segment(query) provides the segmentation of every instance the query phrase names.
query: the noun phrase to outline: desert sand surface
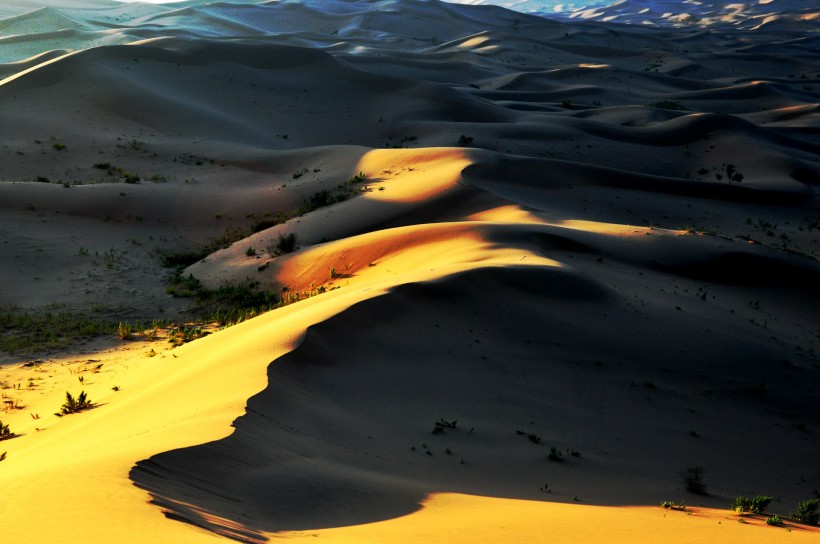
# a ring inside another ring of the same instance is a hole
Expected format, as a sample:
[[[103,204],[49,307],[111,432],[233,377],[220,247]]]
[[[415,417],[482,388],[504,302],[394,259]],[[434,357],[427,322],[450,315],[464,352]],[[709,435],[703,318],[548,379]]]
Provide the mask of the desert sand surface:
[[[0,356],[4,435],[0,432],[0,519],[3,542],[63,543],[334,542],[356,543],[593,542],[819,542],[819,528],[791,517],[799,502],[816,497],[820,488],[820,206],[820,12],[807,2],[624,1],[551,13],[424,0],[124,3],[105,0],[11,0],[0,3]],[[771,495],[764,514],[739,514],[728,508],[735,496]],[[230,290],[266,299],[265,313],[220,296]],[[87,393],[92,405],[76,413],[60,414],[67,394]],[[703,493],[688,490],[681,472],[702,472]],[[61,322],[84,323],[80,333],[53,332]],[[43,331],[22,318],[56,316]]]

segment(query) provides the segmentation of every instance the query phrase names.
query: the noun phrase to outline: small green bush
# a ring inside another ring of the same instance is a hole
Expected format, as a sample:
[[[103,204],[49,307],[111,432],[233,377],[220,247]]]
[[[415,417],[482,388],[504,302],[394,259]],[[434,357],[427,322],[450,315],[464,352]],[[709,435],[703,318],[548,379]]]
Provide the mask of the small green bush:
[[[208,335],[210,333],[202,329],[202,327],[196,326],[180,326],[169,331],[168,336],[168,342],[175,347],[177,347]]]
[[[795,511],[790,514],[792,519],[813,525],[817,524],[820,517],[820,512],[818,512],[818,506],[820,503],[820,499],[815,498],[805,500],[799,503]]]
[[[551,461],[558,462],[564,460],[562,459],[562,455],[561,451],[556,447],[555,446],[551,447],[550,452],[548,455],[548,459]]]
[[[689,512],[684,502],[677,503],[674,501],[663,501],[661,504],[661,508],[675,510],[685,512]]]
[[[171,295],[177,297],[194,297],[202,288],[201,282],[191,274],[185,277],[178,273],[166,288],[166,292]]]
[[[122,340],[130,339],[132,331],[132,327],[130,323],[126,322],[120,322],[117,327],[117,336]]]
[[[58,413],[54,413],[59,417],[80,412],[91,408],[95,405],[87,399],[87,394],[82,390],[76,399],[68,392],[66,392],[66,402],[61,407],[61,411]]]
[[[750,512],[756,514],[761,514],[768,505],[774,498],[770,496],[757,496],[753,497],[737,496],[730,505],[730,509],[739,514]]]
[[[777,526],[782,524],[782,519],[778,516],[776,515],[772,515],[774,516],[769,516],[765,521],[766,525]]]
[[[12,354],[21,353],[29,353],[62,347],[81,339],[109,334],[116,332],[116,323],[68,311],[50,312],[34,312],[24,311],[16,307],[0,307],[0,351]]]

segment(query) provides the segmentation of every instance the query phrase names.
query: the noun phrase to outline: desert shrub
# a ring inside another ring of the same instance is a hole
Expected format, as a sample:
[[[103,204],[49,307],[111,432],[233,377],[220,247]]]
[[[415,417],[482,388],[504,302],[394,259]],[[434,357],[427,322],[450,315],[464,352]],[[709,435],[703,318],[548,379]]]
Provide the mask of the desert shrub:
[[[688,509],[684,502],[677,503],[674,501],[664,501],[661,503],[661,507],[668,510],[675,510],[684,512],[691,513]]]
[[[251,234],[257,233],[277,225],[282,224],[295,217],[296,217],[296,209],[292,210],[288,210],[277,213],[272,219],[267,219],[256,222],[251,227]]]
[[[770,496],[757,496],[753,497],[737,496],[730,505],[730,509],[740,514],[748,512],[756,514],[761,514],[768,505],[774,498]]]
[[[744,178],[743,174],[740,172],[734,164],[729,163],[725,165],[726,178],[730,181],[741,182]]]
[[[683,469],[679,474],[682,483],[687,491],[692,493],[704,495],[706,494],[705,485],[703,481],[703,475],[704,469],[700,466],[694,466]]]
[[[439,434],[443,432],[448,428],[453,429],[457,429],[457,420],[448,421],[441,417],[439,421],[434,422],[434,428],[432,432],[434,434]]]
[[[68,345],[80,339],[113,333],[116,329],[116,324],[103,320],[68,311],[52,312],[29,312],[13,307],[0,307],[0,351],[11,353],[30,352],[56,348]]]
[[[324,189],[315,193],[307,200],[302,203],[297,214],[302,215],[314,210],[331,204],[336,202],[335,197],[330,191]],[[341,201],[345,199],[343,198],[337,201]]]
[[[117,331],[118,337],[122,340],[130,339],[132,331],[132,327],[130,323],[126,322],[120,322],[117,327]]]
[[[202,307],[210,310],[210,314],[225,312],[232,309],[241,311],[254,310],[260,313],[276,308],[279,302],[278,298],[272,291],[258,290],[255,282],[245,282],[237,285],[224,285],[216,289],[199,289],[195,296],[198,304]],[[220,318],[213,321],[222,321]]]
[[[367,179],[363,171],[359,171],[359,172],[355,174],[350,178],[347,181],[348,184],[351,184],[360,183]]]
[[[295,233],[289,233],[284,235],[280,234],[275,245],[273,253],[277,255],[287,254],[293,252],[296,247],[296,237]]]
[[[199,326],[179,326],[169,331],[168,336],[168,342],[176,347],[192,341],[205,336],[209,334],[209,332],[204,330]]]
[[[8,424],[4,425],[0,420],[0,441],[16,437],[14,433],[10,431]]]
[[[648,105],[655,108],[671,110],[681,110],[685,109],[681,102],[677,101],[667,100],[656,101]]]
[[[174,277],[172,281],[166,288],[166,292],[176,297],[194,297],[202,288],[201,282],[191,274],[185,277],[178,273]]]
[[[158,248],[155,250],[159,256],[162,267],[175,269],[178,272],[187,267],[203,259],[215,251],[226,248],[235,242],[247,236],[247,231],[237,228],[228,227],[223,235],[212,239],[206,244],[198,248],[194,249],[174,251]]]
[[[200,249],[192,250],[174,251],[158,250],[162,266],[168,268],[176,268],[183,269],[201,260],[211,253],[212,248],[209,246]],[[220,248],[213,248],[214,251]]]
[[[782,524],[782,520],[779,516],[775,515],[766,518],[765,523],[768,525],[775,526],[780,525]]]
[[[805,500],[799,503],[795,511],[790,514],[792,519],[813,525],[817,524],[820,517],[820,512],[818,512],[818,506],[820,503],[820,499],[815,498]]]
[[[555,446],[551,447],[550,452],[548,455],[548,459],[551,461],[556,461],[554,462],[562,461],[562,454],[560,450],[556,447]]]
[[[82,390],[76,399],[68,392],[66,392],[66,402],[61,407],[61,411],[58,413],[54,413],[59,417],[80,412],[91,408],[95,405],[87,399],[87,394]]]
[[[366,179],[361,172],[340,185],[334,190],[323,189],[315,193],[308,199],[303,202],[296,212],[296,215],[301,216],[317,209],[344,201],[363,192],[364,189],[355,185]]]

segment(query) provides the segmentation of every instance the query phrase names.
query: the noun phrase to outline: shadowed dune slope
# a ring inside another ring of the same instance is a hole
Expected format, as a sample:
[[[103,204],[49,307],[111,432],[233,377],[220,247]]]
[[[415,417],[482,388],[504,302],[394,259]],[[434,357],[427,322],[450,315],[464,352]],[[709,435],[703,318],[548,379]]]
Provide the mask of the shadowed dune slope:
[[[778,358],[779,344],[740,324],[714,327],[721,320],[715,311],[688,305],[683,314],[649,301],[639,312],[617,287],[608,286],[577,270],[505,267],[476,270],[429,283],[399,287],[387,295],[360,304],[309,331],[299,348],[269,366],[267,389],[253,398],[231,437],[211,444],[160,454],[138,464],[130,476],[171,516],[221,532],[226,527],[196,515],[202,511],[232,520],[255,533],[369,523],[411,513],[428,493],[451,492],[543,500],[542,483],[547,480],[561,501],[579,497],[595,504],[619,504],[626,485],[634,502],[654,502],[661,481],[670,491],[677,486],[675,470],[697,459],[709,465],[714,503],[739,492],[752,466],[783,466],[776,460],[787,450],[790,464],[809,467],[813,455],[793,429],[767,430],[783,448],[773,452],[756,447],[758,437],[735,422],[753,420],[766,429],[783,413],[808,414],[816,399],[805,382],[814,371],[784,365]],[[782,468],[756,474],[756,485],[785,493]],[[696,427],[714,451],[704,460],[703,444],[686,433]],[[457,428],[431,435],[435,421],[458,421]],[[546,457],[554,445],[565,459],[553,464]],[[537,445],[516,431],[539,436]],[[656,276],[645,281],[662,285],[667,281]],[[703,398],[706,383],[718,386]],[[754,393],[759,383],[765,383],[765,394]],[[640,357],[628,346],[643,345]],[[709,359],[697,356],[708,345]]]

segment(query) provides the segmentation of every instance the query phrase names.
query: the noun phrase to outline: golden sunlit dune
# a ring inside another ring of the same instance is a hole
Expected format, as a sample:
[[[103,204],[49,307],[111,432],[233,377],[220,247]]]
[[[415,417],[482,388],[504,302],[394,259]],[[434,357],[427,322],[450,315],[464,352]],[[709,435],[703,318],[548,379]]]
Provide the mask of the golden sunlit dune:
[[[342,543],[696,542],[723,543],[816,542],[820,533],[811,515],[818,488],[820,248],[817,9],[792,0],[731,3],[624,0],[545,16],[491,6],[423,0],[141,3],[103,0],[11,0],[0,5],[0,377],[4,410],[0,415],[0,518],[4,542],[83,543],[315,542]]]

